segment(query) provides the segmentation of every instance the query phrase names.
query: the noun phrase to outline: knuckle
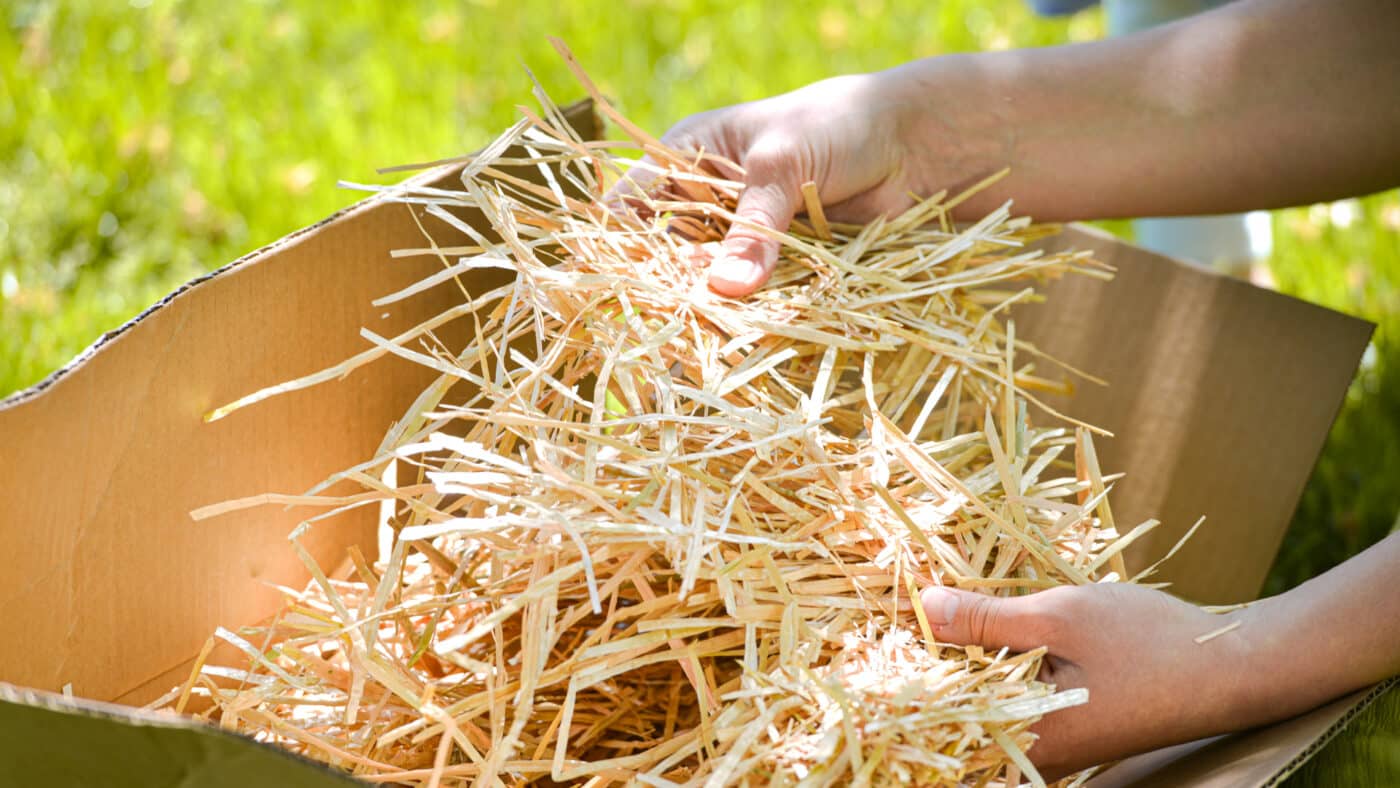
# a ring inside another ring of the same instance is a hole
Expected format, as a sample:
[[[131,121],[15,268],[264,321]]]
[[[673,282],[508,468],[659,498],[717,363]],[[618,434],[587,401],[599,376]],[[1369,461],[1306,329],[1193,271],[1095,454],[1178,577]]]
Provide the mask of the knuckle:
[[[748,186],[736,209],[736,214],[743,219],[778,229],[784,229],[792,218],[794,201],[789,191],[781,185],[772,182]],[[737,234],[752,235],[757,238],[766,238],[762,234],[738,225],[733,232]]]
[[[776,175],[790,169],[798,158],[797,152],[800,146],[785,133],[770,133],[755,141],[745,155],[743,163],[752,175],[759,174]]]
[[[994,646],[988,641],[997,631],[1000,616],[999,607],[992,599],[979,597],[972,601],[968,609],[968,621],[969,633],[974,641],[983,645]]]

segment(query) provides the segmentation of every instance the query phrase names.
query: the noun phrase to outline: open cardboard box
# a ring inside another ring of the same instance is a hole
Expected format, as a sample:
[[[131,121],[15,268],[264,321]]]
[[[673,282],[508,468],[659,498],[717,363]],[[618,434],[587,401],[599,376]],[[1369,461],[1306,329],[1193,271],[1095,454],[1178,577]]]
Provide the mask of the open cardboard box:
[[[188,512],[203,505],[266,492],[296,493],[372,455],[384,432],[428,381],[429,370],[390,356],[341,380],[272,399],[207,425],[203,413],[256,389],[333,365],[363,348],[362,325],[389,336],[461,298],[460,290],[443,285],[383,313],[369,302],[427,275],[436,263],[419,258],[390,260],[390,250],[423,243],[409,207],[375,197],[261,249],[177,291],[101,341],[53,377],[0,403],[0,493],[4,551],[0,587],[0,783],[21,785],[344,785],[347,779],[278,750],[206,726],[134,709],[184,680],[193,657],[215,628],[263,621],[282,603],[273,583],[299,587],[307,580],[285,537],[304,514],[278,506],[257,507],[195,524]],[[1208,523],[1161,573],[1183,597],[1212,604],[1249,600],[1257,593],[1372,328],[1361,321],[1165,259],[1086,228],[1072,227],[1049,244],[1087,249],[1119,270],[1113,283],[1070,276],[1048,288],[1048,306],[1025,306],[1016,316],[1019,331],[1051,354],[1110,381],[1108,388],[1086,385],[1063,408],[1118,435],[1100,448],[1105,469],[1128,471],[1112,498],[1120,523],[1158,517],[1166,524],[1129,554],[1130,569],[1159,557],[1203,513]],[[1105,785],[1267,785],[1285,776],[1360,709],[1387,690],[1388,683],[1270,728],[1126,760],[1097,779]],[[333,566],[352,542],[374,549],[373,512],[362,508],[317,528],[305,542],[320,563]],[[567,110],[585,138],[602,132],[590,104]],[[419,176],[425,183],[455,178],[450,165]],[[55,693],[69,683],[76,700]]]

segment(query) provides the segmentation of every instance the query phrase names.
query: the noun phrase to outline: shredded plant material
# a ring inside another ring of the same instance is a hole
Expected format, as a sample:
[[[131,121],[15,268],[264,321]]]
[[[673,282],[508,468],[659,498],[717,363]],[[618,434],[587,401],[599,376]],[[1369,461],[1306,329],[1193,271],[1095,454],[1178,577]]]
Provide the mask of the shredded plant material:
[[[555,783],[1012,785],[1041,782],[1026,755],[1040,716],[1087,700],[1084,691],[1059,692],[1036,679],[1043,653],[988,653],[936,643],[916,600],[933,583],[1007,596],[1059,585],[1126,580],[1120,551],[1154,524],[1116,530],[1089,428],[1053,413],[1039,395],[1068,389],[1064,371],[1014,334],[1007,307],[1034,299],[1036,282],[1061,275],[1109,275],[1082,254],[1044,254],[1025,245],[1048,232],[1000,209],[969,226],[954,226],[949,213],[966,195],[924,198],[902,215],[855,228],[826,221],[815,201],[787,234],[772,283],[744,301],[716,296],[704,284],[711,252],[733,222],[741,168],[703,151],[673,151],[620,117],[559,45],[601,111],[631,138],[624,143],[581,140],[548,98],[462,168],[461,189],[396,186],[388,191],[467,243],[402,252],[441,256],[443,271],[378,303],[390,305],[457,278],[468,295],[459,306],[391,339],[363,331],[373,348],[333,369],[248,396],[210,416],[337,376],[391,353],[441,373],[386,436],[378,454],[307,494],[278,501],[327,507],[290,537],[315,579],[270,624],[216,635],[247,655],[238,668],[199,664],[174,706],[201,695],[217,723],[332,764],[370,782],[422,785]],[[354,552],[350,570],[333,578],[300,547],[300,534],[331,514],[374,502],[382,507],[383,552],[374,563]],[[475,330],[465,346],[447,348],[434,333],[450,321],[470,321]],[[473,275],[493,267],[515,273],[514,281],[480,292]],[[460,207],[481,210],[493,233],[482,233],[458,217]],[[359,495],[327,496],[327,486],[348,479],[364,487]],[[268,501],[262,497],[212,506],[196,518]]]

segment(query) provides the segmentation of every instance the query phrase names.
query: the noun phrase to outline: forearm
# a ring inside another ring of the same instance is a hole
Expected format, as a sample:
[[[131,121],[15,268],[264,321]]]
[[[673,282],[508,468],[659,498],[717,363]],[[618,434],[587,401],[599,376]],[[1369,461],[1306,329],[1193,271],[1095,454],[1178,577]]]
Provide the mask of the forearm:
[[[1242,715],[1268,711],[1272,720],[1288,716],[1400,672],[1400,585],[1395,582],[1400,566],[1400,532],[1334,569],[1290,591],[1238,611],[1240,637],[1248,644],[1247,691],[1243,694]]]
[[[1012,196],[1018,212],[1049,220],[1213,213],[1293,205],[1374,191],[1400,184],[1400,6],[1392,0],[1242,0],[1221,9],[1141,34],[1106,41],[1044,49],[948,56],[908,64],[876,76],[891,89],[893,103],[913,109],[902,117],[916,168],[927,177],[927,191],[970,183],[1005,166],[1011,176],[967,208],[973,216]]]

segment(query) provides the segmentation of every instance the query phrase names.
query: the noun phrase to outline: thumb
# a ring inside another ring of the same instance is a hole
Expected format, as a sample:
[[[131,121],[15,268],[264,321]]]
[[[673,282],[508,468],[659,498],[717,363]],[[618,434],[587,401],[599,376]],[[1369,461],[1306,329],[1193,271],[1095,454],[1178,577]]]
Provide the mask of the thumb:
[[[991,649],[1009,648],[1014,651],[1027,651],[1043,645],[1043,627],[1038,626],[1037,617],[1028,604],[1029,597],[999,598],[973,592],[935,586],[924,590],[921,595],[922,606],[935,636],[941,640],[958,645],[976,645]]]
[[[721,255],[711,266],[709,281],[711,289],[723,295],[736,297],[751,294],[767,281],[777,263],[780,247],[778,240],[751,226],[735,222],[725,238]],[[735,212],[738,219],[778,232],[786,231],[801,202],[800,190],[790,174],[768,164],[749,163],[747,183],[739,198]]]

